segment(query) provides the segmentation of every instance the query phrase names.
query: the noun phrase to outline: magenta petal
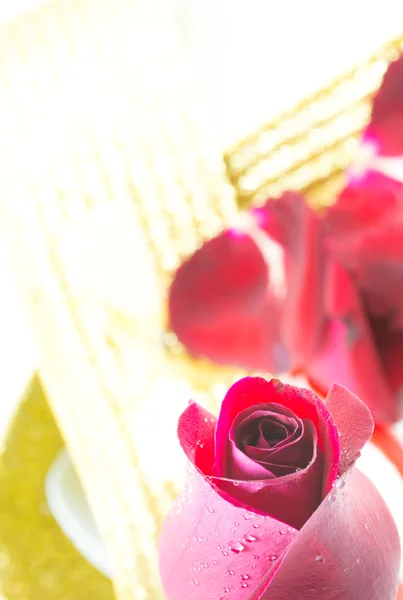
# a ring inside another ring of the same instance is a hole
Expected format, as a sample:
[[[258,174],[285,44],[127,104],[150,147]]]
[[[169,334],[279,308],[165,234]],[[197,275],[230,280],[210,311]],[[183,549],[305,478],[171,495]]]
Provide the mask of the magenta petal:
[[[250,406],[273,402],[281,404],[290,409],[301,419],[310,419],[315,426],[318,436],[318,445],[324,457],[323,487],[322,494],[326,495],[337,477],[339,456],[339,443],[337,430],[324,403],[311,391],[283,384],[277,380],[268,381],[258,377],[246,377],[235,383],[228,391],[222,403],[221,410],[217,423],[216,433],[215,458],[216,474],[220,477],[227,477],[229,449],[229,433],[232,423],[238,414]]]
[[[268,235],[284,247],[287,276],[287,297],[285,302],[283,322],[285,341],[292,357],[294,367],[299,367],[308,360],[318,345],[323,325],[323,288],[324,254],[322,250],[322,222],[318,215],[308,204],[303,196],[294,192],[287,192],[277,200],[270,200],[262,207],[254,210],[255,217],[259,225]]]
[[[180,416],[178,424],[178,436],[181,446],[189,460],[206,475],[214,473],[214,438],[217,419],[213,415],[196,403],[191,403]]]
[[[383,500],[371,482],[354,468],[350,474],[343,478],[302,529],[274,571],[269,572],[259,588],[248,600],[301,600],[315,597],[325,600],[396,600],[400,557],[399,537],[393,520]]]
[[[362,179],[350,181],[339,195],[335,204],[329,207],[325,215],[325,224],[328,232],[327,237],[329,247],[342,261],[344,267],[356,268],[357,264],[356,248],[367,236],[380,228],[388,227],[395,222],[397,211],[403,210],[403,188],[402,184],[380,173],[373,171],[368,171]]]
[[[189,477],[184,494],[179,498],[165,521],[159,541],[159,560],[162,583],[167,600],[208,600],[226,598],[233,600],[247,600],[258,586],[263,577],[274,569],[277,561],[290,545],[297,535],[295,530],[271,518],[248,512],[242,508],[234,506],[216,493],[208,482],[197,471]]]
[[[205,357],[222,364],[236,365],[260,371],[278,372],[288,367],[288,357],[281,340],[280,327],[282,304],[269,289],[268,265],[258,247],[251,237],[239,231],[228,230],[207,242],[180,266],[176,273],[169,292],[169,311],[170,325],[180,340],[192,354]]]
[[[333,384],[327,397],[326,404],[329,411],[338,430],[341,450],[339,468],[339,474],[343,475],[346,470],[357,460],[363,447],[370,439],[372,435],[374,427],[374,423],[370,412],[366,405],[354,394],[342,386],[337,384]]]
[[[397,416],[397,406],[386,378],[371,329],[359,295],[348,273],[335,263],[329,270],[328,295],[328,306],[330,314],[341,321],[342,326],[332,326],[328,328],[327,335],[331,338],[324,339],[321,351],[309,367],[308,376],[326,393],[334,382],[340,383],[354,392],[367,404],[376,422],[386,423],[395,421]]]
[[[391,62],[384,76],[383,81],[378,91],[373,100],[371,119],[370,123],[364,137],[376,141],[382,155],[399,155],[403,154],[403,55],[396,60]]]
[[[316,439],[316,432],[310,432],[314,439],[312,462],[304,469],[299,472],[268,479],[235,481],[231,479],[220,478],[212,478],[213,484],[233,503],[239,506],[245,506],[251,509],[271,516],[299,530],[319,505],[322,499],[323,472],[324,468],[322,452],[317,449]]]

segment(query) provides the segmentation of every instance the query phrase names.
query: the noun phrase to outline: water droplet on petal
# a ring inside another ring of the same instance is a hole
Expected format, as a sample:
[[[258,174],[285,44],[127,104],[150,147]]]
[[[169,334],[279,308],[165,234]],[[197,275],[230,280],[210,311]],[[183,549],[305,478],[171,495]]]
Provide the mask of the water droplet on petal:
[[[207,507],[207,512],[211,513],[210,514],[214,513],[214,509],[210,507]]]
[[[248,583],[244,582],[242,582],[240,587],[245,588],[249,587],[248,586]]]
[[[364,526],[367,531],[368,529],[369,531],[370,527],[369,523],[365,523],[365,524]]]
[[[253,559],[256,560],[260,559],[259,558],[259,556],[257,555],[253,555]]]
[[[213,567],[214,566],[216,566],[219,562],[220,561],[214,560],[212,562]]]
[[[236,573],[230,568],[229,567],[227,571],[229,575],[233,575]]]
[[[191,581],[192,585],[197,586],[199,586],[199,584],[198,580],[194,579]]]
[[[251,569],[252,567],[252,569],[256,569],[256,565],[252,565]]]
[[[225,550],[223,550],[222,553],[223,556],[228,556],[228,552]]]
[[[348,568],[350,567],[346,567],[344,570],[345,573],[348,573],[350,569]]]
[[[363,564],[363,560],[360,558],[358,558],[356,562],[357,566],[359,566]]]
[[[208,568],[209,564],[208,566],[208,563],[204,562],[202,566],[204,567],[202,568],[206,568],[204,569]]]
[[[257,529],[258,527],[259,529],[259,524],[255,523],[252,525],[252,527]]]
[[[277,560],[278,558],[278,556],[276,555],[270,555],[267,557],[270,562],[273,562]]]
[[[330,494],[329,498],[329,502],[334,503],[336,500],[336,496],[334,494]]]
[[[279,533],[279,535],[285,535],[286,533],[286,531],[284,530],[280,530]]]
[[[245,520],[249,520],[253,518],[253,514],[252,513],[247,511],[247,512],[244,513],[243,517]]]
[[[318,564],[322,564],[326,561],[325,560],[323,556],[317,556],[316,559],[315,559]]]
[[[207,417],[205,417],[204,420],[205,422],[209,422],[209,418]]]
[[[246,534],[244,537],[244,539],[245,541],[250,543],[256,541],[257,539],[256,537],[250,534]]]
[[[239,526],[239,522],[234,522],[234,526]]]
[[[240,579],[244,581],[250,579],[250,576],[247,574],[242,574],[240,577]]]
[[[237,487],[239,486],[239,481],[233,481],[233,485]]]
[[[336,482],[336,486],[338,489],[342,489],[345,485],[345,479],[341,477]]]
[[[231,551],[235,553],[239,553],[243,551],[245,548],[243,544],[241,542],[237,541],[231,541],[228,547]]]
[[[226,548],[225,547],[225,545],[223,544],[219,544],[219,548],[222,549]]]

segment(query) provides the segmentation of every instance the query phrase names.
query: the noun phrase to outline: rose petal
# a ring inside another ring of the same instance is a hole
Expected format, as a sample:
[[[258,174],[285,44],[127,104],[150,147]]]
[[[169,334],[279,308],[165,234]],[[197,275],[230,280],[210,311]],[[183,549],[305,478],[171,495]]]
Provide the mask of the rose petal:
[[[263,464],[271,462],[282,466],[281,461],[282,455],[277,459],[270,461],[272,455],[277,455],[283,448],[286,452],[289,446],[294,445],[301,437],[303,433],[303,423],[299,420],[299,427],[293,412],[284,407],[274,403],[259,405],[259,410],[254,406],[241,412],[233,422],[229,432],[229,456],[227,462],[228,471],[224,474],[227,478],[248,480],[255,479],[265,479],[272,478],[276,471],[267,471],[268,465]],[[252,423],[264,419],[268,415],[272,415],[288,424],[291,432],[285,430],[285,438],[272,447],[257,440],[254,446],[248,446],[250,436],[246,436],[248,443],[244,444],[245,435],[250,429]],[[299,466],[305,467],[312,457],[312,438],[305,463],[304,460],[304,453],[301,454],[301,442],[298,446],[298,459],[294,467],[293,471]],[[290,460],[284,464],[292,465]],[[260,465],[255,461],[260,461]],[[299,464],[304,461],[303,465]]]
[[[216,489],[234,504],[275,518],[299,530],[319,505],[322,499],[322,486],[324,465],[322,452],[318,449],[315,439],[311,463],[304,469],[298,472],[268,479],[235,481],[231,479],[212,477],[212,482],[216,487]],[[294,501],[298,497],[298,502]]]
[[[361,290],[365,292],[371,302],[370,309],[372,314],[385,315],[394,314],[394,322],[403,327],[403,223],[399,223],[399,211],[394,216],[395,222],[369,233],[358,242],[355,254],[356,265],[354,269],[354,275]],[[403,214],[403,206],[400,214]]]
[[[288,368],[288,358],[281,339],[280,327],[282,304],[269,289],[269,268],[258,247],[251,237],[239,231],[229,230],[207,242],[178,268],[169,293],[169,314],[171,328],[191,353],[209,358],[219,363],[235,365],[258,370],[277,372]]]
[[[276,566],[276,571],[270,571],[249,600],[284,600],[310,598],[315,594],[325,600],[395,600],[396,596],[400,558],[399,538],[394,522],[383,500],[371,482],[357,470],[353,470],[321,505],[302,529]]]
[[[371,320],[377,347],[380,354],[385,375],[393,394],[397,412],[397,417],[402,419],[403,413],[403,371],[402,367],[403,345],[403,331],[390,331],[385,328],[380,332],[374,325],[374,320]]]
[[[262,578],[275,567],[277,559],[290,545],[297,534],[295,530],[272,518],[250,513],[241,508],[234,506],[216,493],[209,483],[197,471],[190,474],[184,494],[179,498],[164,523],[159,542],[160,571],[164,592],[167,600],[201,600],[227,598],[234,600],[247,600]]]
[[[289,385],[284,385],[276,379],[268,382],[262,378],[256,377],[247,377],[236,382],[229,390],[223,400],[216,430],[215,455],[216,474],[220,477],[226,477],[229,446],[229,431],[233,421],[239,413],[251,406],[273,402],[282,404],[302,419],[311,419],[318,433],[318,444],[324,456],[325,471],[323,478],[323,490],[322,494],[326,495],[337,477],[339,456],[339,444],[337,430],[327,409],[322,401],[311,391]]]
[[[354,394],[341,385],[333,384],[326,399],[326,405],[333,419],[338,430],[340,442],[341,453],[339,467],[339,474],[343,475],[347,469],[353,465],[360,455],[360,452],[364,445],[370,440],[374,427],[374,423],[370,412],[366,405]]]
[[[396,218],[396,212],[403,209],[403,188],[402,184],[380,173],[373,171],[368,171],[361,179],[352,179],[339,195],[335,204],[328,208],[324,218],[327,231],[327,242],[332,252],[341,258],[345,267],[353,268],[357,266],[356,245],[371,232],[383,227],[391,225]]]
[[[184,493],[178,500],[164,523],[159,542],[159,560],[162,583],[167,600],[205,600],[209,598],[227,598],[230,593],[231,600],[284,600],[310,598],[314,594],[326,600],[395,600],[400,557],[399,541],[395,525],[381,497],[366,477],[354,469],[332,495],[325,499],[300,532],[268,517],[250,513],[229,503],[214,491],[209,483],[197,472],[191,473]]]
[[[283,327],[286,344],[292,356],[294,366],[298,367],[306,362],[317,347],[323,325],[322,298],[322,281],[324,266],[324,257],[321,246],[322,242],[322,223],[316,212],[308,205],[303,196],[293,192],[288,192],[277,200],[269,200],[264,206],[253,211],[259,225],[268,235],[283,246],[286,260],[287,282],[287,296],[284,307]]]
[[[229,433],[229,452],[227,464],[228,469],[225,474],[226,478],[238,480],[271,479],[275,476],[281,476],[295,472],[297,468],[304,469],[316,454],[313,447],[316,446],[317,436],[312,423],[306,420],[306,426],[304,431],[304,424],[300,420],[299,428],[294,418],[295,431],[284,440],[272,448],[268,447],[260,448],[255,446],[240,448],[238,439],[241,434],[242,428],[248,425],[251,419],[259,419],[265,417],[271,409],[282,409],[288,415],[294,414],[285,408],[275,404],[260,405],[265,410],[256,410],[255,406],[240,413],[233,423]]]
[[[401,56],[396,60],[391,62],[384,76],[383,81],[378,91],[373,100],[371,119],[370,123],[364,135],[364,139],[374,139],[378,145],[380,153],[384,155],[398,155],[403,154],[403,57]]]
[[[333,264],[329,269],[328,296],[327,301],[329,313],[336,318],[344,321],[344,327],[330,326],[327,331],[328,336],[338,336],[333,339],[325,339],[321,351],[307,369],[307,374],[318,387],[327,393],[334,381],[340,383],[353,391],[367,404],[376,422],[390,422],[396,420],[397,414],[397,407],[382,368],[368,321],[359,296],[348,274],[338,264]]]
[[[191,403],[180,416],[178,424],[178,436],[182,449],[189,460],[206,475],[213,474],[214,470],[214,438],[217,419],[212,414],[196,403]]]

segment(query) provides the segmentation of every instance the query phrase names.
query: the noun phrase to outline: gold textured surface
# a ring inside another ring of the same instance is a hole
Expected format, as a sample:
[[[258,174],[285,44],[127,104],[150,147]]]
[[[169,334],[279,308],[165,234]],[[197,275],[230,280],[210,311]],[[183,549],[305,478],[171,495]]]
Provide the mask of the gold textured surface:
[[[328,205],[343,182],[343,173],[351,163],[357,151],[358,136],[368,121],[370,110],[370,98],[379,85],[389,61],[397,57],[403,47],[403,36],[390,42],[380,49],[365,63],[357,66],[350,72],[316,94],[306,99],[292,110],[279,116],[275,121],[269,122],[233,148],[226,154],[226,161],[228,176],[236,191],[239,205],[244,206],[252,202],[259,203],[270,197],[278,197],[284,190],[295,189],[307,193],[316,206]]]
[[[36,598],[83,600],[94,598],[101,600],[109,600],[114,597],[111,583],[87,563],[64,535],[49,512],[44,493],[44,478],[57,453],[64,445],[38,380],[34,378],[22,400],[8,433],[0,459],[0,575],[1,588],[7,600],[22,600]]]
[[[63,0],[51,3],[0,33],[0,161],[2,166],[1,233],[8,246],[14,270],[38,344],[40,375],[52,410],[81,479],[108,552],[114,576],[115,593],[119,600],[162,599],[158,576],[156,542],[161,522],[180,485],[180,464],[174,451],[176,413],[183,407],[179,392],[190,380],[206,405],[216,406],[223,389],[217,384],[210,394],[211,381],[229,382],[236,374],[176,354],[178,347],[168,334],[163,345],[166,283],[179,260],[236,215],[235,190],[226,176],[225,165],[208,126],[166,0]],[[50,565],[44,586],[31,581],[36,568],[25,565],[29,554],[35,555],[33,536],[25,537],[19,557],[14,557],[4,585],[14,585],[22,600],[36,600],[103,597],[94,591],[99,584],[105,596],[111,592],[105,581],[82,562],[52,526],[49,531],[56,560],[52,566],[45,546],[35,559]],[[15,461],[21,461],[26,452],[19,423],[23,423],[29,441],[31,431],[49,431],[37,450],[44,453],[36,466],[42,475],[27,477],[26,489],[33,504],[20,510],[36,512],[41,478],[60,442],[44,405],[29,410],[29,402],[15,422],[9,449],[16,439]],[[275,146],[263,146],[262,152],[285,186],[294,164],[282,166],[279,148],[304,135],[309,126],[289,117],[287,135],[283,130]],[[335,120],[325,150],[333,168],[320,170],[317,161],[318,145],[306,159],[313,181],[336,173],[338,163],[330,152],[353,132]],[[6,540],[18,535],[19,509],[17,480],[2,498],[8,509],[3,525]],[[230,159],[231,180],[245,201],[239,180],[233,176],[234,165],[249,177],[253,159],[240,163],[239,156],[255,155],[255,138],[250,139]],[[154,428],[165,458],[156,462],[147,431]],[[379,62],[368,92],[373,90],[386,63]],[[326,103],[331,105],[342,83],[326,91]],[[37,539],[46,539],[47,515],[36,521],[44,530]],[[255,197],[260,186],[253,181],[246,190]],[[322,105],[321,99],[315,105],[315,116]],[[354,126],[365,121],[361,113]]]

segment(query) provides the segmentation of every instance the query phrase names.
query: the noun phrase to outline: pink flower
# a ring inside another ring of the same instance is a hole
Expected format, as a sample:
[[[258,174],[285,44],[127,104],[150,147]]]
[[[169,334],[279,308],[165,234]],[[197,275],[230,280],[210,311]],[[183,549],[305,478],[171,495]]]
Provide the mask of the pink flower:
[[[324,281],[325,293],[325,303],[324,310],[328,318],[326,330],[320,349],[306,371],[317,388],[327,391],[334,380],[353,390],[370,408],[376,423],[386,423],[396,421],[402,413],[403,372],[399,361],[403,351],[403,185],[379,173],[368,172],[363,179],[349,183],[324,217],[327,230],[326,246],[328,253],[327,275]]]
[[[205,599],[236,600],[285,600],[310,597],[314,594],[326,600],[395,600],[400,556],[398,536],[390,514],[374,487],[353,465],[372,432],[373,424],[369,411],[358,398],[340,386],[333,387],[325,404],[310,391],[259,378],[246,378],[237,382],[226,394],[218,420],[197,404],[191,404],[181,416],[178,429],[180,443],[192,466],[184,494],[179,498],[164,525],[159,543],[160,569],[164,590],[168,600]]]
[[[320,248],[322,232],[319,218],[299,194],[288,193],[278,200],[268,201],[262,208],[251,210],[245,228],[228,230],[206,243],[180,266],[176,274],[169,293],[169,309],[170,325],[180,340],[193,355],[207,357],[219,363],[235,365],[251,369],[277,373],[303,365],[315,351],[320,339],[323,322],[321,318],[324,258]]]

